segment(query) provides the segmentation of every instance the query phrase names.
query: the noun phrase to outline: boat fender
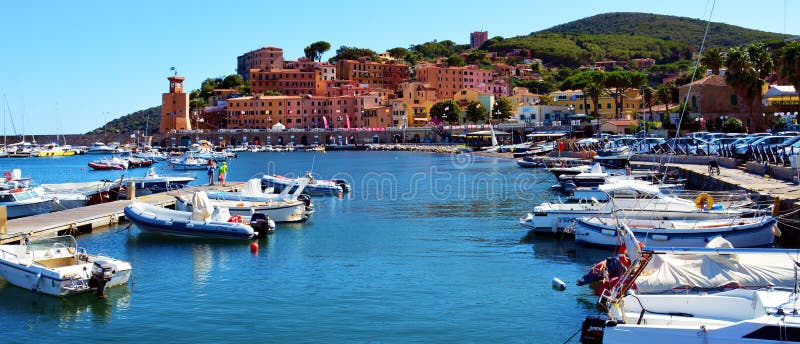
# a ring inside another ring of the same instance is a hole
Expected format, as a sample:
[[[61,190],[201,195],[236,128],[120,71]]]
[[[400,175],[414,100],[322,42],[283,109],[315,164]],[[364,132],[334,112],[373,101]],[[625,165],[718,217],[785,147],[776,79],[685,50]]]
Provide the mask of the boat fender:
[[[566,285],[563,281],[556,277],[555,276],[552,280],[552,288],[559,291],[563,291],[566,289]]]
[[[5,171],[7,172],[4,172],[3,176],[6,181],[9,181],[13,179],[12,173],[9,171]]]

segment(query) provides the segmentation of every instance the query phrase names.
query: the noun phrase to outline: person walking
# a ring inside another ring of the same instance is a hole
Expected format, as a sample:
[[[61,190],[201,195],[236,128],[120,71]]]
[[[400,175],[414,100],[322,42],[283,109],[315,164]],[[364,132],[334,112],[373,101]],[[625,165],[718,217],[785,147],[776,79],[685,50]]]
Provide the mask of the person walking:
[[[213,179],[214,181],[214,172],[216,168],[216,165],[214,159],[209,159],[207,163],[207,172],[208,176],[209,186],[213,186],[214,184]]]
[[[218,174],[218,179],[221,185],[225,187],[225,180],[228,169],[228,167],[226,161],[223,161],[219,167]]]

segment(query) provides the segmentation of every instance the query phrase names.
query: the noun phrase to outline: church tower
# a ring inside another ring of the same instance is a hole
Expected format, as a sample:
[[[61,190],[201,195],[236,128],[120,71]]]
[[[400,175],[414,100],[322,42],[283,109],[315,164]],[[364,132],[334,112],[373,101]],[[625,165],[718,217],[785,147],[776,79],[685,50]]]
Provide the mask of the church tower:
[[[167,133],[172,130],[192,130],[189,115],[189,95],[183,91],[183,87],[184,77],[176,76],[170,76],[168,79],[170,83],[169,92],[162,94],[162,113],[161,122],[159,128],[159,132],[163,133]]]

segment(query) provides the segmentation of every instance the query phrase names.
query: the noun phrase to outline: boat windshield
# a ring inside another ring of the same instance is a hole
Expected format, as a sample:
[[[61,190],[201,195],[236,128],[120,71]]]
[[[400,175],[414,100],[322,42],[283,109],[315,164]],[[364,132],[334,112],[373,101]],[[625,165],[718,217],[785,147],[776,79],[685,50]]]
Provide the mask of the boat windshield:
[[[77,252],[77,243],[74,237],[70,235],[66,235],[62,236],[41,238],[30,238],[28,244],[28,252],[31,252],[39,250],[46,250],[52,248],[72,248],[73,252]]]

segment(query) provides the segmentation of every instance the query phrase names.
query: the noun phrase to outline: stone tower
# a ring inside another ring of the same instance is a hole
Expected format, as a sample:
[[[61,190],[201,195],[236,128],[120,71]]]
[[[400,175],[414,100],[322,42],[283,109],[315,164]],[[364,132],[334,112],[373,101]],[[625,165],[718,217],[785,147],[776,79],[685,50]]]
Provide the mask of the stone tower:
[[[169,92],[162,94],[162,116],[159,128],[159,132],[166,133],[172,130],[192,130],[189,115],[189,95],[183,91],[183,87],[184,77],[176,76],[170,76],[168,79],[170,83]]]

